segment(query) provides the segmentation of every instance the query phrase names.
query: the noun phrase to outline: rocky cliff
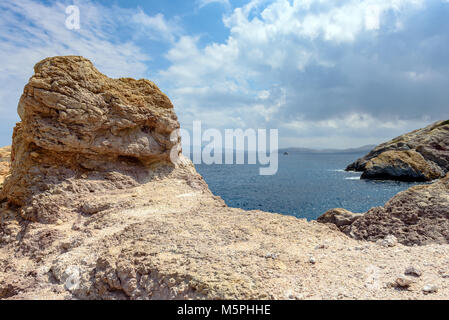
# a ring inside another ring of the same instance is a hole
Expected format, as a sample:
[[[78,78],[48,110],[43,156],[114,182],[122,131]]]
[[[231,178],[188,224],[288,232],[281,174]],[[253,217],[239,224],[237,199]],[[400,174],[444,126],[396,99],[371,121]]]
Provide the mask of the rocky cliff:
[[[448,298],[449,284],[446,280],[449,246],[436,244],[419,247],[384,247],[372,242],[359,241],[346,236],[333,226],[260,211],[246,211],[227,207],[221,199],[212,195],[203,179],[197,174],[193,165],[179,154],[178,123],[170,101],[154,84],[146,80],[110,79],[98,72],[89,61],[80,57],[55,57],[38,63],[19,103],[19,113],[22,120],[15,129],[11,156],[12,164],[10,174],[3,170],[0,176],[7,175],[0,203],[0,299],[329,299],[373,299]],[[397,290],[395,280],[412,263],[423,274],[406,290]],[[422,288],[437,285],[430,295]],[[8,163],[8,156],[2,156],[2,163]],[[350,213],[343,224],[353,220]],[[428,201],[439,200],[430,194]]]
[[[378,146],[365,156],[348,166],[346,170],[363,171],[362,179],[386,179],[412,181],[430,181],[435,179],[444,177],[449,171],[449,120],[447,121],[440,121],[421,129],[405,134]]]

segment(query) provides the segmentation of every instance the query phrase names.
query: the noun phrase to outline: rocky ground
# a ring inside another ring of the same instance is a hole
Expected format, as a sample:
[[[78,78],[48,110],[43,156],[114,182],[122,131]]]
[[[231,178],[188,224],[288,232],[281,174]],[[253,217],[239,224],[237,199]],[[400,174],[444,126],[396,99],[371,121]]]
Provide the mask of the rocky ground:
[[[347,168],[347,170],[363,171],[362,179],[386,179],[412,181],[430,181],[435,179],[444,177],[449,171],[449,120],[445,121],[439,121],[426,127],[400,136],[392,140],[378,146],[365,156],[351,164]]]
[[[327,225],[260,211],[247,211],[226,207],[221,200],[213,196],[201,186],[192,187],[184,178],[174,177],[155,181],[126,191],[108,192],[93,195],[90,204],[97,204],[102,197],[114,197],[119,202],[133,201],[128,209],[113,208],[90,215],[81,214],[74,220],[52,225],[28,222],[20,219],[13,210],[2,209],[2,237],[0,241],[0,297],[11,299],[254,299],[262,298],[273,299],[447,299],[449,295],[449,245],[406,246],[392,242],[387,244],[354,240]],[[401,287],[395,282],[412,266],[421,273],[419,277],[408,275],[410,286]],[[436,286],[437,292],[424,293],[425,286]]]
[[[7,174],[0,191],[0,299],[447,299],[449,295],[449,245],[435,243],[419,246],[403,246],[391,233],[376,243],[349,238],[333,224],[302,220],[289,216],[230,208],[219,198],[213,195],[190,161],[180,154],[180,139],[176,132],[179,124],[170,101],[153,83],[145,80],[110,79],[98,72],[88,60],[80,57],[55,57],[38,63],[19,103],[19,114],[22,120],[14,130],[11,169],[0,174],[1,180]],[[427,203],[447,197],[446,189],[438,187],[439,197],[428,196]],[[361,218],[353,219],[353,214],[347,212],[347,216],[337,221],[357,223]],[[1,163],[8,163],[9,149],[3,149]]]

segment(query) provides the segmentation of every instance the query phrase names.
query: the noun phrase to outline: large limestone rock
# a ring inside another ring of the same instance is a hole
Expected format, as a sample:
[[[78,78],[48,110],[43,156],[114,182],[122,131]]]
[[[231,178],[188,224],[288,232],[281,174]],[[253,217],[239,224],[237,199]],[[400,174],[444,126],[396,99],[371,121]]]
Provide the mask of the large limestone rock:
[[[400,193],[387,202],[384,207],[379,207],[373,208],[350,223],[340,224],[336,221],[328,218],[329,214],[325,215],[317,220],[321,222],[335,224],[345,233],[356,239],[374,241],[380,240],[392,235],[396,237],[401,244],[408,245],[424,245],[432,243],[438,243],[445,244],[449,243],[449,173],[446,177],[432,184],[416,186]],[[345,212],[345,216],[351,217],[350,213]]]
[[[439,121],[429,126],[398,137],[388,142],[382,144],[378,146],[365,156],[348,166],[347,170],[363,171],[362,179],[386,179],[412,181],[430,181],[439,178],[444,177],[449,170],[449,121]]]
[[[102,74],[85,58],[73,56],[46,59],[35,65],[35,73],[26,86],[18,106],[21,122],[15,127],[13,137],[11,175],[5,180],[1,198],[7,198],[8,204],[20,207],[22,217],[28,220],[50,223],[65,219],[71,213],[83,212],[88,214],[100,209],[88,205],[90,193],[107,191],[111,193],[144,184],[156,176],[167,176],[176,167],[182,167],[182,156],[178,157],[180,153],[180,139],[177,134],[179,124],[170,100],[150,81],[125,78],[111,79]],[[186,171],[194,171],[190,163]],[[105,203],[99,207],[109,207]]]

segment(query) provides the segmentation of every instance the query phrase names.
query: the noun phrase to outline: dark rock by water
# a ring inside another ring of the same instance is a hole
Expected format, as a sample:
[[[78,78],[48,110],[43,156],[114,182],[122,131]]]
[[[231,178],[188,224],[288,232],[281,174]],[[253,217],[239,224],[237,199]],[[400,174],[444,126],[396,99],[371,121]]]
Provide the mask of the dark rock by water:
[[[346,170],[363,172],[361,179],[401,180],[399,181],[429,181],[443,177],[449,172],[449,120],[445,121],[439,121],[426,127],[400,136],[392,140],[378,146],[366,155],[348,166]]]

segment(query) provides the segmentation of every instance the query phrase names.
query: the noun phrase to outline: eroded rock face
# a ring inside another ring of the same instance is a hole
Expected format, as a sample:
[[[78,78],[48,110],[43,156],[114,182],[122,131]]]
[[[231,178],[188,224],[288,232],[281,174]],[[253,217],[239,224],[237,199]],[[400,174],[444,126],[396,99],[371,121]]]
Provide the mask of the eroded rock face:
[[[413,150],[408,150],[406,151],[386,151],[367,161],[364,172],[361,177],[363,179],[389,179],[411,181],[426,181],[436,179],[440,177],[442,170],[435,165],[425,160],[425,158],[419,153]]]
[[[85,58],[73,56],[48,58],[35,65],[35,73],[26,86],[17,108],[22,121],[15,127],[13,136],[11,176],[6,179],[2,195],[12,205],[21,207],[21,215],[25,219],[47,223],[56,222],[68,212],[83,212],[86,200],[82,196],[97,192],[122,190],[143,184],[157,176],[166,175],[183,163],[172,163],[170,155],[173,149],[178,156],[180,152],[180,139],[176,133],[179,126],[173,106],[167,96],[160,91],[155,84],[147,80],[121,79],[111,79],[101,73]]]
[[[337,224],[342,231],[354,238],[363,240],[376,241],[392,235],[396,237],[401,244],[408,245],[424,245],[432,243],[436,243],[445,244],[449,243],[449,174],[446,177],[430,185],[426,185],[416,186],[400,193],[387,202],[384,207],[379,207],[373,208],[350,223],[340,227],[336,222],[329,219],[320,218],[318,221]]]
[[[4,180],[9,173],[10,169],[10,163],[11,147],[7,146],[9,147],[6,147],[0,148],[0,190],[1,190]]]
[[[362,178],[369,179],[386,179],[410,181],[429,181],[443,177],[449,172],[449,121],[439,121],[425,128],[414,131],[396,138],[380,145],[374,149],[367,155],[348,166],[347,170],[363,171]]]

